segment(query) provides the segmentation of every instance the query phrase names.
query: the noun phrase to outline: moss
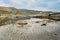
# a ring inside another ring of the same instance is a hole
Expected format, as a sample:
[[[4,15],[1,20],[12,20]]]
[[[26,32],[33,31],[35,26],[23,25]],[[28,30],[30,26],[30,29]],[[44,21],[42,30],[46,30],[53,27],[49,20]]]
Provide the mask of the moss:
[[[36,21],[35,23],[40,23],[40,21]]]
[[[23,28],[23,25],[18,25],[17,27],[19,28]]]
[[[27,25],[29,23],[17,23],[20,25]]]
[[[43,23],[41,26],[45,26],[47,25]]]

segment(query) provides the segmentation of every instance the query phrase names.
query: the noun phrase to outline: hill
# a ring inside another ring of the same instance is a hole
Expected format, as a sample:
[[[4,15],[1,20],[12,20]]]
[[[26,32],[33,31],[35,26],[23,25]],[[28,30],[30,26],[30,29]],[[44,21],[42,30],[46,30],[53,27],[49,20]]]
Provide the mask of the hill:
[[[52,11],[36,11],[36,10],[28,10],[28,9],[18,9],[13,7],[0,7],[0,14],[2,13],[3,14],[3,11],[5,13],[7,12],[8,13],[9,14],[9,13],[12,13],[12,14],[34,15],[34,14],[40,14],[40,13],[54,13]],[[8,13],[8,12],[10,12]]]

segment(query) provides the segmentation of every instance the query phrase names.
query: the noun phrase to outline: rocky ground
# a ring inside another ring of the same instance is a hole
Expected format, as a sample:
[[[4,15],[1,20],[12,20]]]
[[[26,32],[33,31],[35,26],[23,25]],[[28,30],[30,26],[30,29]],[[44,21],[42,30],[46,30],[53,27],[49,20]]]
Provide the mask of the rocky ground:
[[[20,20],[15,23],[16,24],[11,24],[0,26],[0,40],[60,40],[60,22],[59,21],[55,21],[47,19],[42,19],[36,18],[32,18],[30,19],[24,20]],[[21,25],[21,23],[22,23],[22,24]]]

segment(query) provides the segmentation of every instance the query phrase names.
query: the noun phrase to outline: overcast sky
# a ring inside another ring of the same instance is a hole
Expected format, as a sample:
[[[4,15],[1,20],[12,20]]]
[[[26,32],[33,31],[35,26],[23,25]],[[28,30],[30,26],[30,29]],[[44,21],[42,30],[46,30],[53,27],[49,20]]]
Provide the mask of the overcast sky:
[[[11,6],[18,8],[30,9],[39,10],[53,10],[60,11],[60,0],[0,0],[0,6],[8,6],[6,7]]]

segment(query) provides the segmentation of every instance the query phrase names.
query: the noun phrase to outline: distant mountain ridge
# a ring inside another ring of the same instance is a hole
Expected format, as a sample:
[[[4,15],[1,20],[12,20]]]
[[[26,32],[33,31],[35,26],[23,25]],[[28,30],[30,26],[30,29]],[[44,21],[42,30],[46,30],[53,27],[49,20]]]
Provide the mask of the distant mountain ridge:
[[[1,14],[2,12],[1,11],[6,11],[12,13],[16,14],[14,13],[23,14],[35,14],[46,13],[55,13],[51,11],[39,11],[33,10],[23,9],[19,9],[12,7],[0,7],[0,12]]]

